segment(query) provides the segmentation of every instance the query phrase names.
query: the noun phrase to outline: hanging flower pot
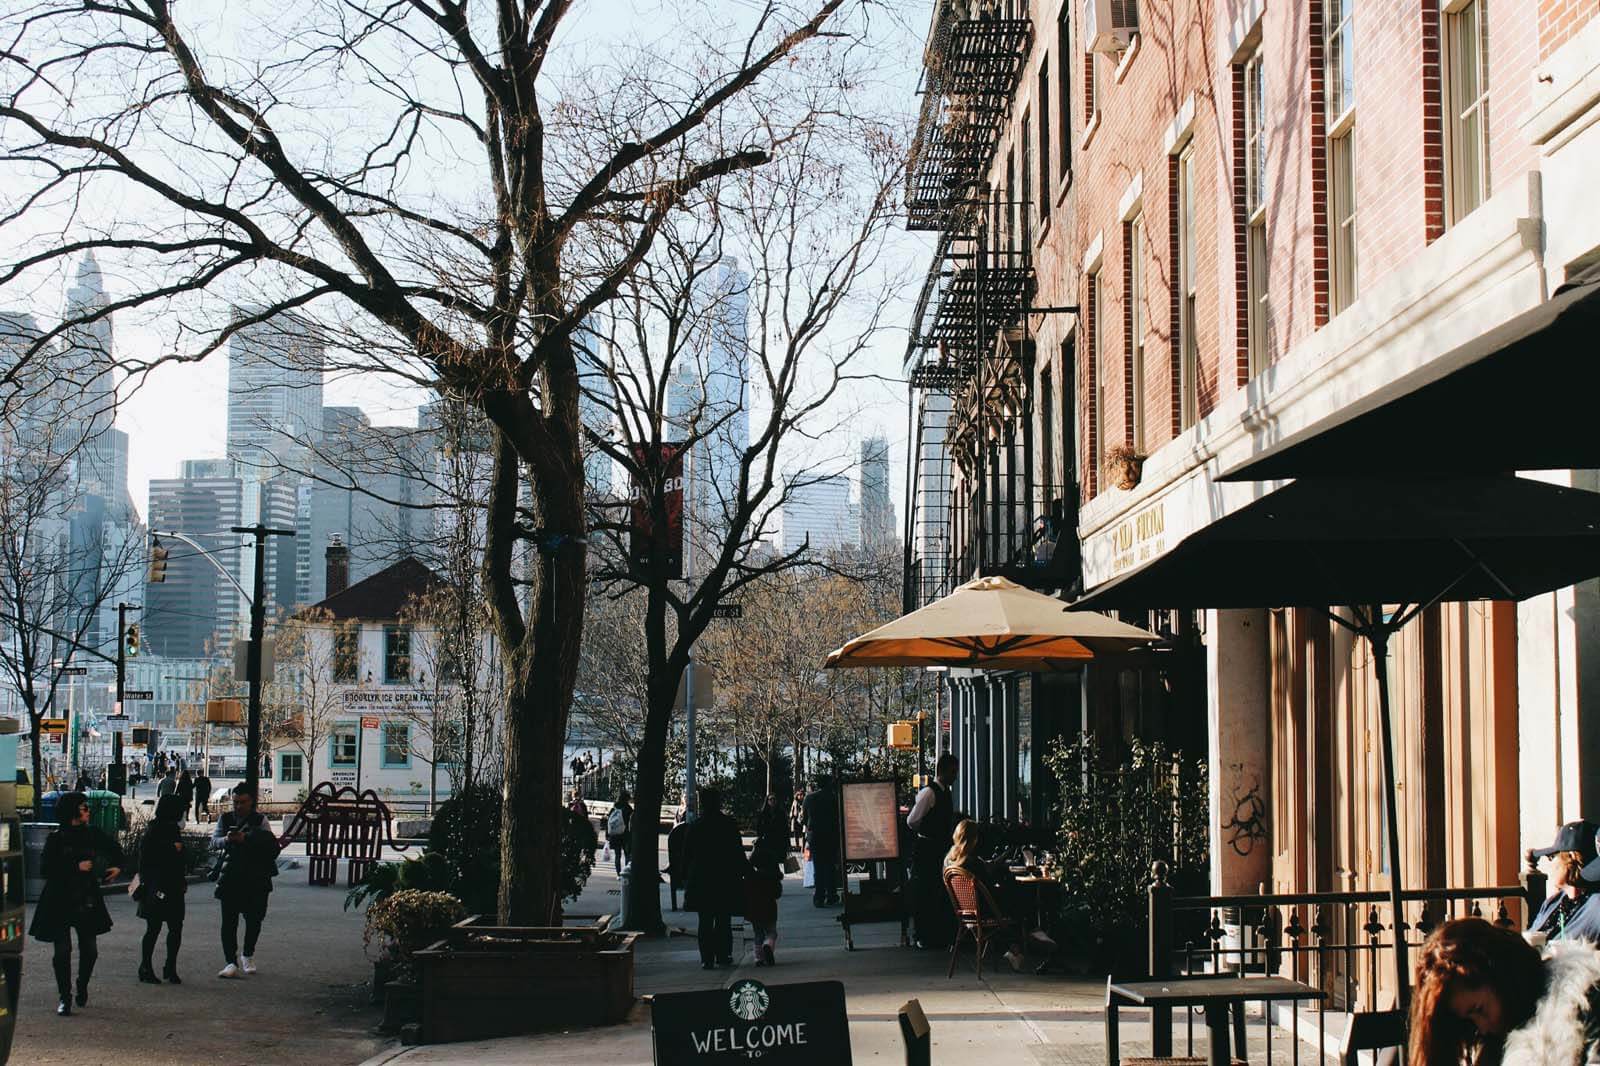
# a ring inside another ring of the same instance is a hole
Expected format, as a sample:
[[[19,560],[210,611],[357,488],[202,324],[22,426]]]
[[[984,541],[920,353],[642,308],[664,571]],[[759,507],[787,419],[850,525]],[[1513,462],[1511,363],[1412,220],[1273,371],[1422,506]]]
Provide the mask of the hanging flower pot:
[[[1105,462],[1105,471],[1108,481],[1117,488],[1123,490],[1132,490],[1140,483],[1145,456],[1141,455],[1132,447],[1125,445],[1115,445],[1107,451]]]

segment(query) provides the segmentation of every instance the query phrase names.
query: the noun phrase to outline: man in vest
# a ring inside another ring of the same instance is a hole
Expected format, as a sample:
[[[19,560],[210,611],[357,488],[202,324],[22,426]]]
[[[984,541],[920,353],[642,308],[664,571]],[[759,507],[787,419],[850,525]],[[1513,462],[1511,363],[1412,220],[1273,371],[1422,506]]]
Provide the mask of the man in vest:
[[[906,823],[914,835],[912,859],[912,900],[917,944],[926,948],[945,948],[950,944],[954,930],[953,914],[942,881],[943,861],[951,846],[955,820],[955,810],[951,790],[957,776],[959,762],[954,754],[947,752],[938,757],[933,780],[918,793]]]

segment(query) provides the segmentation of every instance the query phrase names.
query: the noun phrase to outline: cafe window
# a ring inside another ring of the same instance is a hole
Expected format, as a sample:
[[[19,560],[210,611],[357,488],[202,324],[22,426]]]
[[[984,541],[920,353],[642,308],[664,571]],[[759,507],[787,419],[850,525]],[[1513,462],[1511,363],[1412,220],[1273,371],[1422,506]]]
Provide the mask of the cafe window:
[[[409,626],[393,625],[384,628],[385,654],[384,680],[386,684],[402,684],[411,682],[411,632]]]
[[[398,768],[409,767],[411,760],[410,725],[405,723],[388,723],[383,726],[381,764],[383,768]]]
[[[358,750],[358,730],[356,724],[350,723],[335,726],[329,741],[330,763],[331,767],[353,767],[357,764]]]
[[[359,680],[360,652],[360,628],[358,624],[345,624],[334,627],[333,636],[333,678],[336,683],[353,683]]]
[[[304,756],[297,752],[285,752],[279,754],[279,782],[287,784],[300,784],[304,782]]]

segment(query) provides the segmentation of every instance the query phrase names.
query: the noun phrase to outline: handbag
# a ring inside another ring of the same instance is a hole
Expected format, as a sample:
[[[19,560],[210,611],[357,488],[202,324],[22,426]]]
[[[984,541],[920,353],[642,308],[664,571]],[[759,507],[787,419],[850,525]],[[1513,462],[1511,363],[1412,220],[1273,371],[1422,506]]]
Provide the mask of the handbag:
[[[786,855],[784,861],[783,868],[786,875],[797,873],[801,871],[801,864],[799,859],[791,853]]]
[[[135,873],[129,883],[127,891],[129,896],[135,901],[142,901],[144,894],[142,880],[140,874]]]

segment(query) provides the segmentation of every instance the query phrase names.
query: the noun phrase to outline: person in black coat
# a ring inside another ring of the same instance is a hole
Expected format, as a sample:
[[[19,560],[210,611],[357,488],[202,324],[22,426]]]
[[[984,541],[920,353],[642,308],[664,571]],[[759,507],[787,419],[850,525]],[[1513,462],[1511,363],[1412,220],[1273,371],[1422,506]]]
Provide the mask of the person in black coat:
[[[41,860],[45,883],[30,926],[30,936],[54,945],[53,963],[59,998],[57,1014],[65,1017],[72,1013],[71,933],[78,935],[79,967],[76,985],[76,1004],[80,1007],[87,1005],[89,981],[97,958],[96,938],[111,929],[112,922],[100,889],[101,882],[116,878],[125,860],[117,841],[89,824],[90,811],[84,793],[73,791],[58,797],[56,812],[60,827],[47,838]]]
[[[178,796],[165,796],[158,801],[154,819],[146,831],[139,864],[138,914],[147,924],[141,943],[142,959],[138,974],[140,982],[159,984],[164,979],[171,984],[182,984],[175,965],[181,945],[185,906],[187,860],[181,834],[181,822],[188,808]],[[153,952],[163,925],[167,928],[165,963],[161,979],[156,976],[153,965]]]
[[[193,797],[194,811],[195,820],[203,820],[209,812],[210,795],[213,787],[211,780],[202,769],[194,779],[194,793]]]
[[[221,901],[221,935],[225,964],[218,977],[236,978],[256,972],[254,956],[272,886],[279,846],[264,816],[256,810],[256,791],[247,783],[241,783],[233,789],[233,809],[219,816],[212,838],[213,847],[224,850],[215,896]],[[242,953],[238,944],[238,927],[241,916],[246,924]]]
[[[699,789],[699,816],[686,828],[684,846],[686,869],[685,908],[699,913],[698,943],[703,969],[732,964],[731,916],[742,909],[746,863],[741,834],[734,820],[722,812],[722,796],[715,789]]]
[[[818,908],[839,903],[841,828],[838,797],[829,776],[817,777],[815,790],[807,796],[804,805],[806,844],[814,869],[813,904]]]

